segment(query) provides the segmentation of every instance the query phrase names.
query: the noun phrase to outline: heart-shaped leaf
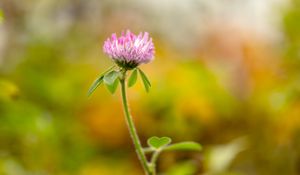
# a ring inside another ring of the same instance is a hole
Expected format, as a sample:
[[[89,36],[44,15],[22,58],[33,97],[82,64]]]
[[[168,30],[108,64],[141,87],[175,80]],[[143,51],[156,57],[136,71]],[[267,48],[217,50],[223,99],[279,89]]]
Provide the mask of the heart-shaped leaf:
[[[195,142],[189,141],[185,142],[183,142],[170,145],[164,148],[164,150],[171,151],[176,150],[191,151],[200,151],[202,148],[203,147],[199,144]]]
[[[171,138],[167,137],[162,137],[160,138],[155,136],[150,138],[149,138],[147,142],[149,146],[154,148],[157,149],[158,149],[167,145],[171,143]]]
[[[134,69],[131,74],[128,80],[128,87],[132,87],[136,82],[137,78],[137,69]]]
[[[111,85],[115,83],[115,81],[118,77],[119,76],[119,72],[118,72],[114,70],[112,71],[111,71],[107,73],[104,75],[104,79],[103,79],[105,84],[107,85]]]
[[[151,84],[145,73],[140,69],[138,69],[138,70],[140,74],[145,88],[146,92],[149,92],[151,85]]]

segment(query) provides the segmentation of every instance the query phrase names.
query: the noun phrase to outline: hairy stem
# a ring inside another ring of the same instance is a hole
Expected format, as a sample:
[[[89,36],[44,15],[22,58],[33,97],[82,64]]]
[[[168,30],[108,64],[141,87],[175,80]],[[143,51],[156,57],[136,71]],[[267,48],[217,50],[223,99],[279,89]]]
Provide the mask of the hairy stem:
[[[150,164],[151,165],[151,169],[152,175],[156,175],[156,162],[160,153],[161,153],[161,150],[159,150],[161,149],[157,150],[153,153]]]
[[[133,120],[129,111],[129,110],[126,93],[126,89],[125,76],[126,72],[123,72],[123,77],[121,77],[120,82],[121,82],[122,98],[123,105],[124,111],[125,116],[127,125],[129,130],[130,135],[132,139],[139,159],[147,175],[152,175],[148,162],[145,155],[136,130],[134,124]]]

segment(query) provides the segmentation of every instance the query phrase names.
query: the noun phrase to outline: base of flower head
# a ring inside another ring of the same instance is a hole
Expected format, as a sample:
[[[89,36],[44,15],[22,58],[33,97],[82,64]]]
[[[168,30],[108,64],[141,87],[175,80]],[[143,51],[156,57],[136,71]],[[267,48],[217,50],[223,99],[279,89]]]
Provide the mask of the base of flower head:
[[[135,63],[137,62],[131,61],[127,62],[125,61],[121,61],[119,60],[114,62],[120,67],[125,69],[126,70],[131,70],[137,67],[139,64]]]

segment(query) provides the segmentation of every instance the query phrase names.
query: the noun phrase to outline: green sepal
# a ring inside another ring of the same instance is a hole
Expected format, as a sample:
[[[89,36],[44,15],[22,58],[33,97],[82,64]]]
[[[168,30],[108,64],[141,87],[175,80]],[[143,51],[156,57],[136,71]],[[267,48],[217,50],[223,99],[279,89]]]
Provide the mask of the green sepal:
[[[87,96],[90,97],[97,88],[103,81],[104,75],[108,72],[110,71],[115,67],[113,66],[111,67],[107,70],[101,74],[99,76],[92,84],[88,91]]]
[[[179,150],[186,151],[198,151],[202,150],[202,146],[198,143],[190,141],[185,142],[177,143],[169,145],[168,146],[164,148],[164,150],[169,151],[181,151]]]
[[[138,74],[137,69],[134,69],[131,74],[128,80],[128,87],[132,87],[136,82],[137,80],[137,76]]]
[[[151,85],[151,84],[145,73],[140,69],[138,69],[138,70],[140,74],[145,88],[146,92],[149,92]]]
[[[166,146],[171,143],[172,139],[171,141],[171,138],[167,137],[162,137],[160,138],[156,136],[154,136],[150,138],[147,141],[148,145],[153,148],[156,149],[158,149]]]

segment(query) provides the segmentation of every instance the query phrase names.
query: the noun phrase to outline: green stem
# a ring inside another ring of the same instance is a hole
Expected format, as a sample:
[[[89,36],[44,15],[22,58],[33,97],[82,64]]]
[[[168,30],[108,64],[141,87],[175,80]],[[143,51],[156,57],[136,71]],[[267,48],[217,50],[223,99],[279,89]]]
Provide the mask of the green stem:
[[[152,153],[156,150],[155,149],[148,147],[147,148],[143,148],[143,152],[146,154],[148,153]]]
[[[156,162],[160,153],[161,153],[161,149],[157,149],[159,150],[156,150],[153,154],[151,158],[151,163],[150,161],[152,175],[156,175]]]
[[[126,121],[129,131],[129,132],[134,144],[138,157],[147,175],[151,175],[151,171],[147,160],[145,155],[137,133],[135,128],[133,120],[130,114],[128,104],[126,95],[126,91],[125,76],[126,72],[123,72],[123,77],[120,78],[122,93],[122,99],[125,117],[126,117]]]

